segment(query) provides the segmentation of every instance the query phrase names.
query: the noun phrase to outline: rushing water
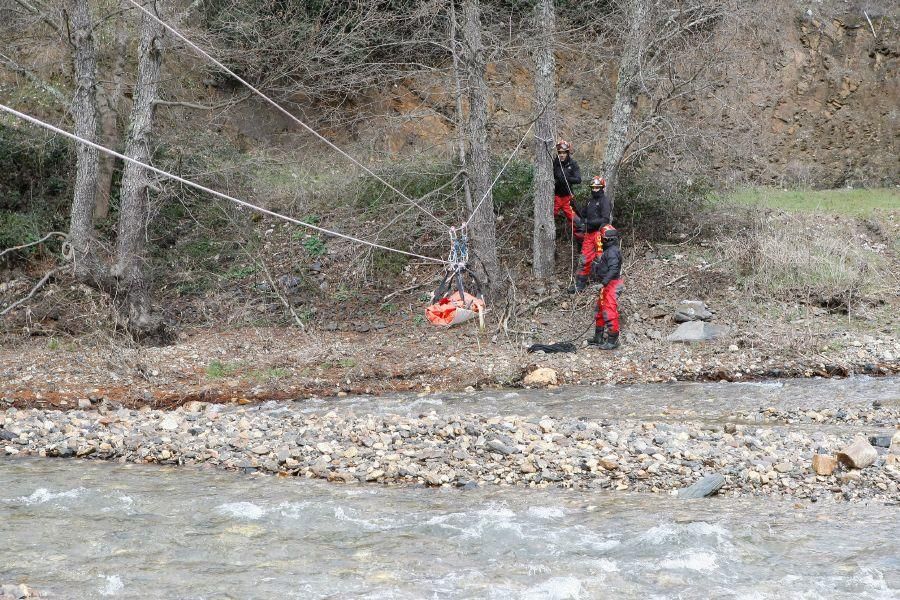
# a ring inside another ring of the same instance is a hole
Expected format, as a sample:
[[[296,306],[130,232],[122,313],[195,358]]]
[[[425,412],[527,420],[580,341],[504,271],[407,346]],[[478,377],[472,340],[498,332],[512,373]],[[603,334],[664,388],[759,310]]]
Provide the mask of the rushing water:
[[[337,598],[711,598],[900,599],[900,507],[888,504],[813,504],[754,499],[715,498],[687,501],[661,496],[494,487],[470,490],[344,485],[269,476],[249,476],[189,467],[175,468],[68,460],[0,459],[0,583],[25,583],[56,598],[224,599]],[[664,414],[671,405],[711,417],[736,409],[772,405],[788,408],[871,404],[874,398],[894,407],[900,400],[897,381],[861,379],[838,382],[656,386],[562,390],[552,393],[478,394],[378,400],[380,411],[466,410],[604,416],[639,414]],[[374,408],[371,401],[347,398],[339,406],[358,412]],[[336,403],[309,403],[309,410],[332,409]]]

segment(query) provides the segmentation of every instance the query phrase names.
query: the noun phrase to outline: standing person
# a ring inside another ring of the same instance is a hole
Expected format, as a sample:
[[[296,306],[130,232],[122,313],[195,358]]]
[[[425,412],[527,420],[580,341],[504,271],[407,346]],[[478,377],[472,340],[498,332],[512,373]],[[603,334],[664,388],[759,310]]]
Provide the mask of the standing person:
[[[573,195],[573,186],[581,183],[580,169],[576,161],[571,157],[572,151],[571,144],[564,140],[560,140],[556,145],[557,153],[557,159],[553,161],[554,175],[554,218],[562,212],[569,222],[569,227],[574,229],[575,213],[572,207]]]
[[[604,194],[605,182],[604,178],[594,175],[590,182],[591,195],[581,210],[577,204],[573,204],[577,217],[575,221],[576,227],[580,227],[583,234],[581,251],[582,255],[582,268],[576,276],[575,284],[568,289],[569,293],[577,293],[583,291],[587,285],[591,272],[591,265],[598,255],[601,231],[610,225],[611,206],[608,197]]]
[[[617,230],[610,225],[603,229],[601,236],[602,252],[598,258],[593,262],[591,272],[592,277],[600,281],[602,286],[595,316],[595,335],[588,343],[604,350],[612,350],[619,347],[619,338],[620,328],[618,306],[618,296],[623,284],[621,276],[621,254],[619,246],[619,235]]]

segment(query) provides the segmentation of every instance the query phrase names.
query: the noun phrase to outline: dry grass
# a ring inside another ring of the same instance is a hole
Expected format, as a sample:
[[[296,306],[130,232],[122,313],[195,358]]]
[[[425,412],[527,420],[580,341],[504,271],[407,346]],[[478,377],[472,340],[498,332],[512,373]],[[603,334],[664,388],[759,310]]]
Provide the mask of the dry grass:
[[[747,227],[721,240],[719,246],[725,257],[735,268],[748,292],[757,297],[799,301],[845,312],[849,311],[852,304],[862,302],[876,302],[897,291],[897,268],[885,248],[871,243],[853,220],[824,220],[813,215],[799,214],[766,215],[757,213],[748,219]]]

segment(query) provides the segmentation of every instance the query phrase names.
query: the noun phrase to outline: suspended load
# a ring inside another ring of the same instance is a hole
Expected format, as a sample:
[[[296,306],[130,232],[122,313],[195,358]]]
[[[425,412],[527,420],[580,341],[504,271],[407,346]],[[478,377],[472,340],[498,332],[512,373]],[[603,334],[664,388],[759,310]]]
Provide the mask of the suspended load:
[[[465,322],[477,316],[483,329],[486,307],[481,292],[480,283],[474,273],[467,267],[468,255],[466,225],[459,228],[450,228],[451,250],[446,274],[432,296],[432,304],[426,308],[426,318],[434,325],[448,328]],[[467,292],[465,278],[470,281]]]

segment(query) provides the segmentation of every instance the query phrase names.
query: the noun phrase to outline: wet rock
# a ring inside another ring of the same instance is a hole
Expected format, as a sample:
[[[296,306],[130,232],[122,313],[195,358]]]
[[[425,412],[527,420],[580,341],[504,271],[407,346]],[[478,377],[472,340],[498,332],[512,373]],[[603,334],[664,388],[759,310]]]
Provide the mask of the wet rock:
[[[509,446],[505,444],[501,440],[497,439],[492,439],[487,442],[487,447],[492,451],[506,456],[520,452],[520,450],[514,446]]]
[[[692,485],[678,491],[678,497],[687,499],[707,497],[717,493],[720,488],[725,484],[725,477],[720,474],[712,474],[704,477]]]
[[[713,316],[703,301],[695,300],[684,300],[679,305],[674,312],[673,317],[676,322],[681,323],[696,321],[709,321]]]
[[[551,368],[541,367],[527,374],[522,383],[527,386],[541,387],[549,385],[557,385],[558,381],[557,372]]]
[[[892,443],[892,437],[889,435],[878,435],[876,436],[869,436],[869,443],[875,447],[890,448]]]
[[[837,465],[837,461],[833,456],[822,454],[815,454],[812,459],[812,468],[817,475],[826,476],[832,475]]]
[[[852,468],[861,469],[872,464],[878,456],[877,452],[873,446],[863,437],[857,437],[850,446],[837,453],[837,459],[840,463]]]
[[[683,323],[671,334],[666,339],[671,342],[692,342],[716,339],[726,336],[730,331],[729,327],[697,321]]]

